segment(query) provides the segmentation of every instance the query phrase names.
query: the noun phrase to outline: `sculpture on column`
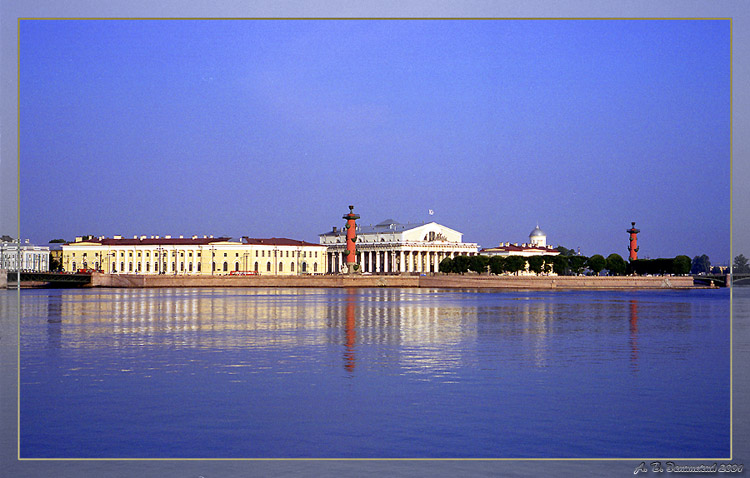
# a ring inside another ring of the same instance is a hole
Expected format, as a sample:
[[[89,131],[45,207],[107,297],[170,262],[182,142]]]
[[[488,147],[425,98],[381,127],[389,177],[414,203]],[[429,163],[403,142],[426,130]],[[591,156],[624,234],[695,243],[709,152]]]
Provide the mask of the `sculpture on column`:
[[[629,259],[631,262],[637,260],[637,253],[639,249],[637,242],[637,234],[641,231],[635,228],[635,222],[632,222],[631,224],[632,228],[626,231],[630,234],[629,238],[630,244],[628,248],[629,252]]]
[[[353,212],[354,205],[349,205],[349,213],[342,217],[347,220],[345,227],[346,229],[346,247],[343,253],[345,257],[345,264],[342,268],[342,272],[347,273],[360,273],[360,267],[356,260],[356,220],[361,217]]]

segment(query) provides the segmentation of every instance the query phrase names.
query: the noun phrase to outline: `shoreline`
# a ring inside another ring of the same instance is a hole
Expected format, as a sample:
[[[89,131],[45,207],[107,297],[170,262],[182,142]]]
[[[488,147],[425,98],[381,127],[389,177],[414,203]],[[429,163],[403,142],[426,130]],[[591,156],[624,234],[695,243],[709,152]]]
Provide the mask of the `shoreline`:
[[[693,278],[689,276],[609,276],[605,277],[593,276],[498,276],[443,274],[427,276],[405,275],[345,275],[291,276],[230,276],[226,275],[206,276],[122,275],[94,273],[89,287],[130,288],[226,287],[292,287],[311,288],[374,287],[427,288],[537,289],[698,289],[707,287],[694,285]]]

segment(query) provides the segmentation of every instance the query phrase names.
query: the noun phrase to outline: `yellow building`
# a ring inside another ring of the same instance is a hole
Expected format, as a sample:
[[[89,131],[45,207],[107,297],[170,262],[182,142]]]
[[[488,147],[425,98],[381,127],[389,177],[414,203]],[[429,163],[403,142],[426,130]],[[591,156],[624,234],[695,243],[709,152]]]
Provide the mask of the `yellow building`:
[[[286,238],[255,239],[245,237],[240,240],[234,240],[228,237],[207,237],[135,236],[131,239],[114,236],[114,238],[76,238],[76,242],[63,244],[62,264],[65,271],[73,272],[82,269],[93,269],[114,274],[232,274],[253,273],[275,275],[313,274],[325,272],[326,247]]]

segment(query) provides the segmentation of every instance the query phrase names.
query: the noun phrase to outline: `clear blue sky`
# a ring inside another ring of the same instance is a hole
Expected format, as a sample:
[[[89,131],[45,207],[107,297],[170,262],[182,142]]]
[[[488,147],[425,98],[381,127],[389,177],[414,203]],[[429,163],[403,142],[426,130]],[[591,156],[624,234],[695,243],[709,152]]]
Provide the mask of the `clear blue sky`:
[[[524,242],[537,222],[553,245],[580,247],[583,254],[627,253],[627,228],[636,220],[642,257],[709,254],[713,263],[728,263],[730,203],[730,21],[627,21],[521,20],[462,21],[97,20],[23,20],[20,33],[21,236],[38,243],[84,234],[282,236],[316,242],[318,234],[340,225],[350,203],[366,224],[392,218],[402,222],[434,220],[464,233],[464,240],[490,247],[501,241]]]

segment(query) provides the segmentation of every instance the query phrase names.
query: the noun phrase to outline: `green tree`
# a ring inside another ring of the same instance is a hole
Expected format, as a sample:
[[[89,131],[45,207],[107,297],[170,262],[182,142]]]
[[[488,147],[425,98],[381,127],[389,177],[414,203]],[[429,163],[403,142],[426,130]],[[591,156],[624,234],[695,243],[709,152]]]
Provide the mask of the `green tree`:
[[[526,259],[521,256],[517,256],[513,255],[507,257],[505,262],[506,266],[506,270],[512,273],[517,273],[525,269],[526,265]]]
[[[489,263],[489,257],[482,255],[476,255],[474,256],[470,256],[469,269],[470,270],[475,272],[482,273],[487,271],[487,266]]]
[[[68,242],[64,239],[54,239],[49,241],[50,244],[55,243],[66,243]]]
[[[570,270],[575,274],[579,274],[583,273],[585,267],[588,259],[587,257],[583,256],[575,255],[577,256],[571,256],[568,258]]]
[[[447,257],[442,260],[439,265],[439,271],[443,273],[450,273],[454,272],[454,261],[449,257]]]
[[[454,265],[453,272],[462,274],[468,271],[471,261],[469,256],[463,255],[459,255],[453,258],[453,263]]]
[[[568,262],[568,257],[561,255],[551,256],[551,262],[553,267],[553,271],[559,275],[564,275],[568,274],[569,263]]]
[[[688,256],[684,255],[679,255],[674,258],[673,264],[673,268],[672,272],[677,275],[684,275],[689,274],[691,267],[691,260]]]
[[[559,245],[558,244],[557,249],[560,253],[561,256],[570,257],[568,256],[573,256],[577,255],[576,251],[573,249],[569,249]]]
[[[623,258],[618,254],[614,253],[609,255],[606,259],[606,264],[605,268],[609,271],[610,275],[623,275],[627,269],[627,265]]]
[[[733,269],[733,273],[750,273],[750,265],[748,265],[748,259],[744,255],[740,254],[734,258]]]
[[[691,274],[709,273],[711,268],[710,258],[704,254],[703,255],[694,257],[691,264]]]
[[[588,259],[587,263],[587,267],[596,275],[597,275],[605,268],[606,264],[606,259],[602,255],[596,254]]]
[[[501,274],[507,271],[505,263],[505,258],[501,256],[491,256],[489,263],[492,274]]]
[[[529,265],[529,269],[533,272],[538,275],[543,271],[544,265],[544,258],[541,256],[530,256],[527,261]]]

